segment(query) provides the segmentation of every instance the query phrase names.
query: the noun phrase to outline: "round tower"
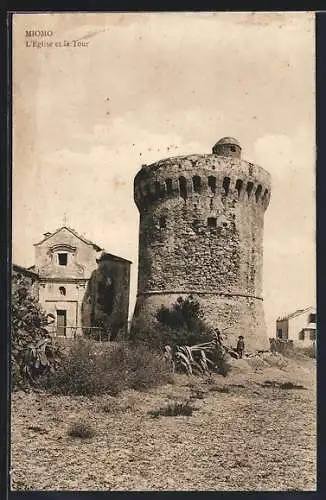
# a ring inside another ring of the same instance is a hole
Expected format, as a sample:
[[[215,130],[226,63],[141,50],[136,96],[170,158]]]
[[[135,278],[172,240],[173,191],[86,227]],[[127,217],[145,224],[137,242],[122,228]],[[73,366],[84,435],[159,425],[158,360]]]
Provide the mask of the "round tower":
[[[259,166],[241,159],[241,146],[235,138],[224,137],[215,144],[211,154],[182,156],[164,159],[148,166],[144,164],[134,179],[134,198],[140,214],[138,292],[134,318],[142,317],[146,322],[156,321],[155,316],[161,305],[169,307],[174,304],[179,296],[185,297],[191,294],[200,302],[207,322],[225,332],[229,345],[235,346],[238,334],[244,335],[247,351],[269,349],[264,316],[262,290],[263,240],[264,213],[269,203],[271,190],[270,174]]]

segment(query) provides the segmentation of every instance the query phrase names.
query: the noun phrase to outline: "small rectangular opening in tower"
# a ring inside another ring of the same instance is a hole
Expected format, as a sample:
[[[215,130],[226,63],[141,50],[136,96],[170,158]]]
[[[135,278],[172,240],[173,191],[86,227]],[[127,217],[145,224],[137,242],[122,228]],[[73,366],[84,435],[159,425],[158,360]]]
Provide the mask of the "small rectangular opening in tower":
[[[229,177],[225,177],[223,181],[223,187],[225,196],[227,196],[229,192],[230,184],[230,179]]]
[[[201,191],[201,178],[197,175],[193,177],[193,189],[195,193],[200,193]]]
[[[217,219],[214,217],[210,217],[207,219],[207,223],[208,227],[212,228],[216,228],[217,226]]]
[[[262,190],[262,186],[260,185],[258,185],[258,186],[255,193],[255,197],[257,204],[261,195]]]
[[[67,264],[68,258],[68,254],[66,253],[58,253],[58,261],[59,265],[64,266],[68,265]]]
[[[179,180],[179,185],[180,195],[185,201],[187,198],[187,182],[185,177],[180,177]]]
[[[212,176],[209,176],[208,179],[208,185],[212,193],[215,194],[216,190],[216,177]]]
[[[236,182],[236,187],[235,185],[238,195],[239,198],[243,187],[243,181],[240,179],[239,178]]]
[[[248,198],[250,198],[253,188],[253,184],[252,182],[248,182],[247,185],[246,191],[247,191]]]

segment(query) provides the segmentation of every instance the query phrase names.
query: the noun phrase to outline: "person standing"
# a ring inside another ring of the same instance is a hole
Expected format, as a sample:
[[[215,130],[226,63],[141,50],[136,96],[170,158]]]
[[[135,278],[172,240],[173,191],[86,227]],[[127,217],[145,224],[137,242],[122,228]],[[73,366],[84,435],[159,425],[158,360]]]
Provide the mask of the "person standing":
[[[240,359],[243,358],[244,350],[245,349],[244,338],[241,334],[238,338],[237,346],[236,350]]]

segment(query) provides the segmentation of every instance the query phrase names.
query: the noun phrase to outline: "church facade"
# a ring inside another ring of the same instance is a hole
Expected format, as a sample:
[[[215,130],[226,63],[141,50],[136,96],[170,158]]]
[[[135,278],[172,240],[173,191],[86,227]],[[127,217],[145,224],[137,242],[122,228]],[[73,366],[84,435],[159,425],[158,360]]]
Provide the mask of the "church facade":
[[[85,329],[96,328],[103,325],[113,330],[113,338],[119,329],[127,330],[128,320],[130,261],[105,252],[101,247],[85,238],[70,227],[64,226],[51,233],[45,233],[43,239],[34,245],[35,249],[35,265],[28,269],[37,277],[39,302],[47,314],[51,315],[53,322],[50,328],[52,334],[69,338],[85,333]],[[104,283],[100,278],[105,275]]]

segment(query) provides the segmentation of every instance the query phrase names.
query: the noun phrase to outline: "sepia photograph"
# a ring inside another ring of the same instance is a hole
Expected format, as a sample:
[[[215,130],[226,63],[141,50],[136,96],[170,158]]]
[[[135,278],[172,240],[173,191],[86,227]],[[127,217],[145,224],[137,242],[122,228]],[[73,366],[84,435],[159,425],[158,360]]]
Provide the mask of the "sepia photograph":
[[[316,290],[315,12],[53,12],[13,13],[12,18],[12,203],[10,491],[317,491],[316,366],[318,340]]]

